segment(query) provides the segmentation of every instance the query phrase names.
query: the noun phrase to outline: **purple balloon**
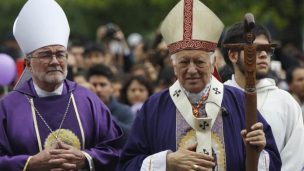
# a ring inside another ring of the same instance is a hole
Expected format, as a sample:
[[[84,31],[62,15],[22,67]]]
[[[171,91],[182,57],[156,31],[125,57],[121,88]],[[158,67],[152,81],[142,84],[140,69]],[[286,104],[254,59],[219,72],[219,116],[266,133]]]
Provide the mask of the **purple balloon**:
[[[13,58],[6,54],[2,53],[0,53],[0,85],[2,86],[6,86],[8,85],[15,79],[16,75],[16,65],[13,59]]]

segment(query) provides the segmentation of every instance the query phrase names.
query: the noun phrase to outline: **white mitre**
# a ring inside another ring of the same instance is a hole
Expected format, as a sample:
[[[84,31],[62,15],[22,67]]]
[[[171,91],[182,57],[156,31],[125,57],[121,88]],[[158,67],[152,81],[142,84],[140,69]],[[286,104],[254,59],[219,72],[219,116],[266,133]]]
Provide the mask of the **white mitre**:
[[[70,30],[67,18],[64,12],[55,0],[28,0],[23,7],[15,21],[13,29],[13,33],[20,47],[24,54],[28,54],[42,47],[50,45],[61,45],[67,47]]]
[[[162,23],[161,28],[161,32],[168,47],[170,54],[173,54],[179,51],[184,50],[202,50],[208,52],[213,52],[217,46],[218,41],[221,35],[224,28],[224,25],[218,17],[206,6],[198,0],[181,0],[170,12],[167,16]]]

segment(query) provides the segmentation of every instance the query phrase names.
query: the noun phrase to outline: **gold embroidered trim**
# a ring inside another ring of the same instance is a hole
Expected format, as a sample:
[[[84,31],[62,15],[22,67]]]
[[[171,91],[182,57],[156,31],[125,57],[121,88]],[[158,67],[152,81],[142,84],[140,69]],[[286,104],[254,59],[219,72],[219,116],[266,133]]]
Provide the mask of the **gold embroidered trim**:
[[[30,159],[31,161],[32,156],[28,157],[28,158],[23,169],[23,171],[26,171],[27,170],[27,166],[28,166]]]
[[[88,161],[89,166],[89,170],[91,171],[95,171],[94,163],[93,159],[87,152],[83,151],[81,151],[85,156]]]
[[[79,114],[75,101],[74,95],[72,94],[71,93],[72,102],[74,107],[75,113],[76,116],[79,124],[81,134],[82,138],[82,149],[85,149],[85,139],[83,127],[81,122]]]
[[[30,100],[32,113],[33,120],[34,124],[34,128],[35,130],[38,143],[38,147],[40,152],[42,151],[42,145],[39,131],[37,123],[36,114],[34,106],[34,103],[32,97]]]

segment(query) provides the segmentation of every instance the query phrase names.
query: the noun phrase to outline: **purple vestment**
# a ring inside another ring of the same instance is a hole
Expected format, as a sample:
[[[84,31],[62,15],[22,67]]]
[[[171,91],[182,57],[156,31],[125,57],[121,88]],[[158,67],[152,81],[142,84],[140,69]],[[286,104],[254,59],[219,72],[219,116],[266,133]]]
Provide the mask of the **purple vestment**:
[[[169,94],[169,90],[165,90],[150,97],[148,101],[147,100],[138,114],[128,138],[127,142],[123,150],[118,171],[139,171],[143,161],[147,156],[166,150],[176,151],[176,108]],[[245,171],[245,147],[240,133],[242,129],[245,129],[244,98],[243,92],[229,86],[224,86],[224,94],[222,104],[222,108],[226,109],[225,113],[222,118],[223,122],[224,137],[226,161],[226,167],[227,171]],[[267,143],[265,150],[269,153],[270,161],[270,171],[278,171],[281,167],[281,163],[280,156],[275,143],[270,126],[267,123],[258,112],[258,121],[263,123]]]
[[[58,129],[72,92],[75,98],[76,106],[78,110],[81,126],[79,126],[74,106],[70,104],[66,117],[61,128],[71,130],[78,138],[81,144],[81,149],[87,152],[93,159],[96,170],[112,170],[116,167],[120,151],[121,129],[111,120],[111,115],[108,109],[94,93],[68,80],[64,81],[63,95],[46,97],[42,98],[38,97],[33,87],[32,80],[28,80],[19,88],[11,92],[0,101],[0,171],[15,171],[22,170],[29,156],[37,154],[39,151],[32,113],[31,106],[27,97],[32,98],[37,109],[46,121],[53,131]],[[37,123],[39,130],[40,138],[43,146],[50,131],[37,114],[36,117]],[[83,144],[80,127],[82,127],[84,134],[85,143]]]

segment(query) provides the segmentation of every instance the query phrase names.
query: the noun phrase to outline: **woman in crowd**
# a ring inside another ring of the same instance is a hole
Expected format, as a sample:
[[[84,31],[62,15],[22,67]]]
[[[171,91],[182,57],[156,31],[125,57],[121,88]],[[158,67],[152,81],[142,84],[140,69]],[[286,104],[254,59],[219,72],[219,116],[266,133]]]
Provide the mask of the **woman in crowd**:
[[[121,102],[122,102],[130,106],[134,114],[136,114],[143,104],[153,92],[153,88],[152,88],[150,83],[145,77],[139,76],[131,76],[126,82],[123,87],[121,91]]]

